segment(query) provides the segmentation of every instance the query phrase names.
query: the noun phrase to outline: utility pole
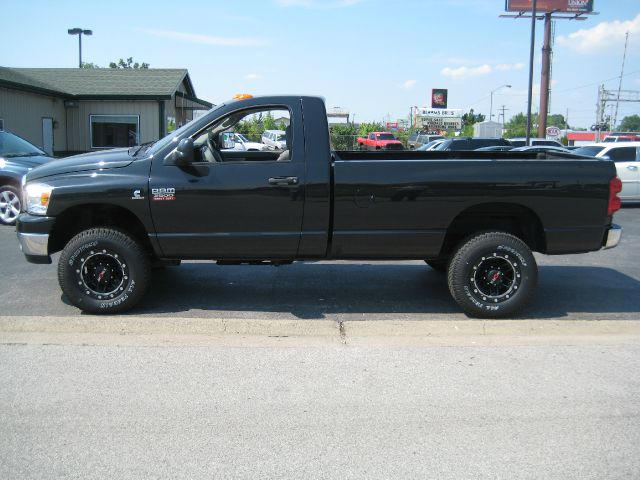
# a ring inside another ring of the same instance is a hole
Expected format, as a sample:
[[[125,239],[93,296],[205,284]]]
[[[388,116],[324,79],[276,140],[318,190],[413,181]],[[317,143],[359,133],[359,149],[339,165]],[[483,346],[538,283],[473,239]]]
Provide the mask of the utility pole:
[[[502,116],[502,124],[504,125],[506,122],[505,111],[509,109],[504,105],[502,105],[501,109],[500,107],[501,113],[502,114],[499,114],[498,120],[499,122],[499,117]]]
[[[542,52],[542,65],[541,76],[540,99],[540,110],[538,130],[538,138],[546,138],[546,133],[549,97],[551,56],[551,30],[552,18],[551,13],[545,13],[544,18],[544,38]]]
[[[625,46],[623,56],[622,66],[620,75],[618,92],[615,109],[615,114],[613,119],[613,123],[611,126],[611,131],[615,130],[615,126],[617,125],[618,109],[620,98],[622,84],[622,80],[624,75],[624,69],[626,57],[627,48],[629,36],[629,32],[626,32]]]

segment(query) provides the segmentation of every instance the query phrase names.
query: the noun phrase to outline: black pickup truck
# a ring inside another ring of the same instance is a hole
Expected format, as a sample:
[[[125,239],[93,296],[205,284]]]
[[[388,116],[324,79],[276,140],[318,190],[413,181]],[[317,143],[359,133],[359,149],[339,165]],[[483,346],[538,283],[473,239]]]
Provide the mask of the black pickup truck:
[[[379,260],[423,259],[436,270],[446,271],[451,296],[469,316],[503,317],[515,314],[533,294],[537,279],[537,266],[532,251],[550,254],[586,252],[616,246],[622,230],[611,221],[619,205],[620,182],[612,162],[568,155],[490,152],[332,151],[324,102],[321,98],[302,96],[271,96],[228,101],[153,144],[81,155],[43,165],[29,172],[23,180],[24,207],[16,226],[22,251],[31,263],[51,263],[51,254],[62,250],[58,267],[59,285],[69,301],[86,312],[119,313],[134,306],[148,289],[152,265],[176,263],[183,259],[209,259],[225,264],[281,264],[316,259]],[[285,114],[287,141],[285,151],[238,151],[223,143],[223,134],[248,121],[258,124],[274,110]]]

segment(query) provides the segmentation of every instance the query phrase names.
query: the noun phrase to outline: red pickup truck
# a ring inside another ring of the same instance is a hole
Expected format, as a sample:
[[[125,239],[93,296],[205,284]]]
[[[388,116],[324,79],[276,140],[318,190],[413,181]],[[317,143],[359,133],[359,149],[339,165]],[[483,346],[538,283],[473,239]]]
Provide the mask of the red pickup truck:
[[[403,144],[398,140],[395,137],[391,132],[370,132],[367,137],[359,137],[357,140],[360,150],[403,150],[404,148]]]

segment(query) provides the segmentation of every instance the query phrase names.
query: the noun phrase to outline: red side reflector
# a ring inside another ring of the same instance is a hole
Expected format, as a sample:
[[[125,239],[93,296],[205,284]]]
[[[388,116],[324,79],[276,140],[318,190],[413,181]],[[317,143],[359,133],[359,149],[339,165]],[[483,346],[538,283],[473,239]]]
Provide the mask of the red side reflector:
[[[622,181],[617,177],[615,177],[610,180],[609,185],[609,193],[608,212],[608,216],[612,215],[621,208],[621,201],[617,194],[621,192],[622,188]]]

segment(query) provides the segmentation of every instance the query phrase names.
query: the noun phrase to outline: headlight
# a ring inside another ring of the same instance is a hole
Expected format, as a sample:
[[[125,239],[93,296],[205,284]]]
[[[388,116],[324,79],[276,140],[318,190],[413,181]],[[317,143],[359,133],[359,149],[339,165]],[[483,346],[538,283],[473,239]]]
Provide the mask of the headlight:
[[[49,185],[41,183],[33,183],[31,184],[27,184],[24,189],[25,195],[26,211],[31,214],[36,215],[46,215],[53,187]]]

